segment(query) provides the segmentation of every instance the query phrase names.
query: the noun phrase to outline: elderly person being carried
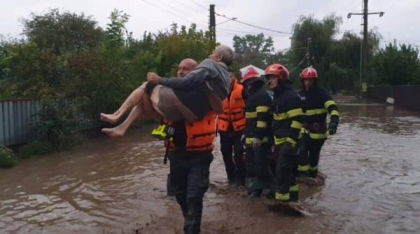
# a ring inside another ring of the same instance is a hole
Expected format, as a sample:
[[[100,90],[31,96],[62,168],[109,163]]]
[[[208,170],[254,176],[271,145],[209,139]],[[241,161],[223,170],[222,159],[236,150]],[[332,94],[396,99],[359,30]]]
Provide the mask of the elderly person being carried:
[[[223,100],[227,97],[231,83],[227,67],[231,65],[233,61],[234,53],[228,46],[219,45],[209,57],[203,61],[192,71],[186,76],[182,78],[161,78],[155,73],[149,72],[147,75],[148,82],[143,83],[140,87],[133,91],[118,110],[112,114],[105,114],[101,113],[101,120],[110,123],[116,123],[124,113],[131,109],[133,109],[126,120],[120,125],[114,128],[105,128],[101,131],[111,136],[123,136],[128,128],[137,118],[146,119],[158,119],[162,117],[173,122],[184,120],[191,122],[202,119],[210,110],[216,113],[222,113],[223,109]]]

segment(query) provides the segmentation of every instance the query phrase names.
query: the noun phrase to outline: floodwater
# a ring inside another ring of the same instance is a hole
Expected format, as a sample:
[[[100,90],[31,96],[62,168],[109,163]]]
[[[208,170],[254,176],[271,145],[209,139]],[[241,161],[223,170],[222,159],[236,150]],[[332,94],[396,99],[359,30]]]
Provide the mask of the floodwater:
[[[330,138],[323,148],[320,169],[327,177],[323,186],[301,185],[301,202],[312,215],[300,217],[270,212],[265,204],[265,199],[247,200],[243,189],[227,185],[222,158],[217,146],[211,169],[211,186],[205,197],[202,227],[202,233],[402,233],[420,233],[420,114],[396,109],[382,105],[355,101],[349,97],[336,97],[342,116],[338,134]],[[37,159],[25,160],[12,169],[0,170],[0,233],[178,233],[182,233],[183,218],[175,199],[166,196],[166,180],[169,166],[162,163],[164,150],[162,143],[150,136],[151,127],[130,131],[126,137],[118,139],[100,138],[90,140],[84,146],[72,151]]]

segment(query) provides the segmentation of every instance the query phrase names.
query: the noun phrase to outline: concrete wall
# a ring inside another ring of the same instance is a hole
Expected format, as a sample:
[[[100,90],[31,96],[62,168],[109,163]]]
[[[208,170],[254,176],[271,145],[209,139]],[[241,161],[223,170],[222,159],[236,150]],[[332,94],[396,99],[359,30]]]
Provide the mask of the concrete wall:
[[[420,85],[405,85],[401,86],[372,86],[368,87],[367,98],[371,99],[378,102],[385,103],[388,96],[394,98],[394,105],[399,108],[402,108],[415,111],[420,111]]]

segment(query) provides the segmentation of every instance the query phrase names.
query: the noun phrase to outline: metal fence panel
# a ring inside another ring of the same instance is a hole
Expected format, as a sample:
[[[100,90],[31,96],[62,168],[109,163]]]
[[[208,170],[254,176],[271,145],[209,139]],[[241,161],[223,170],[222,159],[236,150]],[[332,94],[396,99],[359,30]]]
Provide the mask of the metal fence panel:
[[[19,99],[13,100],[0,100],[0,145],[9,146],[28,143],[37,139],[40,137],[35,128],[40,122],[39,112],[41,108],[41,101],[37,100]],[[83,131],[91,129],[99,128],[101,124],[98,120],[90,118],[85,113],[78,113],[79,119],[75,131]],[[73,100],[69,100],[71,103]]]

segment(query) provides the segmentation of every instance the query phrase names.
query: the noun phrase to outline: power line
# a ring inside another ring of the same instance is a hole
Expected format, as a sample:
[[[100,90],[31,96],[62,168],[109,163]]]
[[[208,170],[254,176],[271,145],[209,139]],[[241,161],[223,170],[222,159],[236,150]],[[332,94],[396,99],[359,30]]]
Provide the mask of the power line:
[[[186,18],[179,16],[163,8],[152,3],[147,1],[148,0],[141,0],[143,1],[150,5],[151,5],[161,10],[165,11],[165,12],[170,14],[174,16],[190,22],[190,20]]]
[[[248,34],[259,34],[262,32],[255,32],[245,31],[235,30],[223,28],[219,28],[216,30],[229,33],[233,34],[237,33]],[[270,36],[274,37],[278,37],[282,38],[287,37],[289,36],[283,35],[278,35],[267,33],[264,34]]]
[[[210,10],[208,8],[198,3],[193,0],[190,1],[192,2],[201,8],[205,9],[206,11]]]
[[[180,12],[180,13],[189,16],[187,15],[191,15],[190,13],[183,10],[174,5],[168,3],[162,0],[157,0],[161,2],[170,8],[173,8]],[[197,19],[202,22],[206,23],[208,22],[200,19]]]
[[[193,22],[190,20],[184,17],[182,17],[173,13],[173,12],[167,10],[161,7],[150,2],[146,0],[141,0],[148,4],[153,6],[170,14],[174,16],[189,22],[192,23],[197,24],[195,25],[199,26],[197,23]]]
[[[204,9],[200,7],[198,8],[194,8],[189,5],[191,4],[186,4],[185,2],[177,1],[177,3],[179,3],[185,6],[194,11],[198,11],[196,10],[200,8],[200,12],[201,11]],[[208,9],[205,9],[206,12],[208,12]]]
[[[246,25],[252,27],[260,29],[277,33],[282,34],[287,34],[291,35],[293,34],[288,32],[284,32],[277,30],[271,29],[259,26],[251,24],[241,21],[238,20],[234,18],[227,17],[226,15],[220,14],[216,12],[215,14],[218,16],[228,19],[229,19],[238,23]]]
[[[300,64],[301,66],[306,59],[307,59],[308,55],[305,55],[303,58],[294,68],[290,69],[290,73],[292,73],[296,71],[300,66]]]

